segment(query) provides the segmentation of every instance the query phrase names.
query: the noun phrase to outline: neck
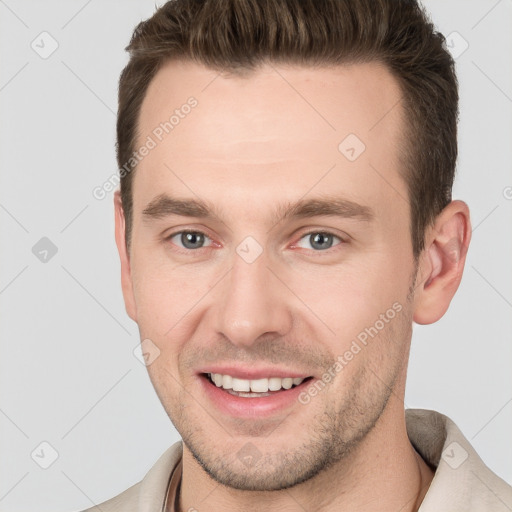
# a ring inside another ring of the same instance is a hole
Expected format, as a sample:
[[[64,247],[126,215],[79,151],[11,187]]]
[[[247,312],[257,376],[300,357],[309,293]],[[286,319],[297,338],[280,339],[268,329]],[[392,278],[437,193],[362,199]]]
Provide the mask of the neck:
[[[365,512],[414,512],[418,510],[433,477],[433,472],[414,449],[407,436],[403,404],[398,397],[393,396],[374,428],[349,456],[307,481],[290,488],[279,491],[264,492],[235,490],[215,482],[198,464],[185,446],[183,453],[183,470],[178,512],[207,509],[212,510],[253,512],[263,508],[269,512],[307,510],[313,512],[328,512],[336,510],[351,510]]]

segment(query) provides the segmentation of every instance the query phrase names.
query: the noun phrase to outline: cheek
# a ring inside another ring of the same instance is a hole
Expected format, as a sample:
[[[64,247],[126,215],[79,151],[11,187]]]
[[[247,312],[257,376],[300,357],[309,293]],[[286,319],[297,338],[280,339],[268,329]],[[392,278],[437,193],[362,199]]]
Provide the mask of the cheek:
[[[402,270],[399,274],[396,265],[382,254],[368,256],[365,262],[362,257],[358,262],[330,268],[322,267],[290,277],[292,281],[290,287],[302,301],[301,311],[310,310],[307,316],[310,320],[310,325],[325,333],[325,340],[336,354],[346,349],[346,345],[367,329],[372,327],[384,315],[384,320],[394,319],[398,310],[403,308],[409,284]]]
[[[132,254],[132,278],[139,328],[147,334],[163,338],[173,326],[177,325],[203,296],[207,293],[214,279],[211,269],[204,268],[193,264],[178,264],[170,260],[160,248],[140,245]]]

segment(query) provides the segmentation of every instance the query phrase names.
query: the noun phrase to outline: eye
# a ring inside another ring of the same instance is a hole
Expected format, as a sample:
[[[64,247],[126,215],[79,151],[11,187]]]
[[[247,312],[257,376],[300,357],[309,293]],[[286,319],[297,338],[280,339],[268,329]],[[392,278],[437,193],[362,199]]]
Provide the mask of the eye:
[[[211,245],[211,240],[208,236],[201,232],[197,231],[180,231],[169,236],[167,239],[179,247],[189,250],[200,249]],[[207,239],[210,243],[204,245]]]
[[[340,242],[344,242],[341,238],[331,233],[322,231],[315,231],[303,235],[297,243],[297,246],[308,249],[312,247],[315,251],[324,251],[330,249],[333,245],[334,240],[336,239]],[[306,247],[308,243],[310,247]]]

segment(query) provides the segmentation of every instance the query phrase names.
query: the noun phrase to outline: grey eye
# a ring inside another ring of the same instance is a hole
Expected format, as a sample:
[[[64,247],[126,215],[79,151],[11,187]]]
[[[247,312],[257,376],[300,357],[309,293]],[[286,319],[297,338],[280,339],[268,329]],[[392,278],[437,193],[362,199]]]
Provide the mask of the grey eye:
[[[171,241],[180,247],[182,247],[185,249],[198,249],[210,245],[209,243],[205,245],[205,241],[210,239],[206,235],[200,232],[192,231],[183,231],[175,234],[170,238]]]
[[[313,232],[307,234],[301,238],[301,240],[298,245],[301,247],[308,249],[311,247],[315,250],[320,251],[332,248],[335,238],[341,242],[340,238],[333,234],[325,232]],[[304,245],[301,245],[303,240],[306,240],[306,243],[310,245],[310,247],[304,247]]]

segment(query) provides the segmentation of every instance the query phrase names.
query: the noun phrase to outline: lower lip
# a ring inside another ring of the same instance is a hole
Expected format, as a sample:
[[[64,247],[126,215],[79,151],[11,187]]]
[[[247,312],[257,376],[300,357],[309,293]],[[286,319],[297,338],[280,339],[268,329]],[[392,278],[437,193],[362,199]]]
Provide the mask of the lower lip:
[[[206,395],[221,412],[228,415],[241,418],[260,418],[267,417],[285,410],[298,403],[298,396],[308,384],[310,379],[307,379],[299,385],[287,390],[282,390],[271,394],[267,396],[255,397],[242,397],[231,394],[222,388],[215,385],[204,375],[200,375],[200,381]]]

